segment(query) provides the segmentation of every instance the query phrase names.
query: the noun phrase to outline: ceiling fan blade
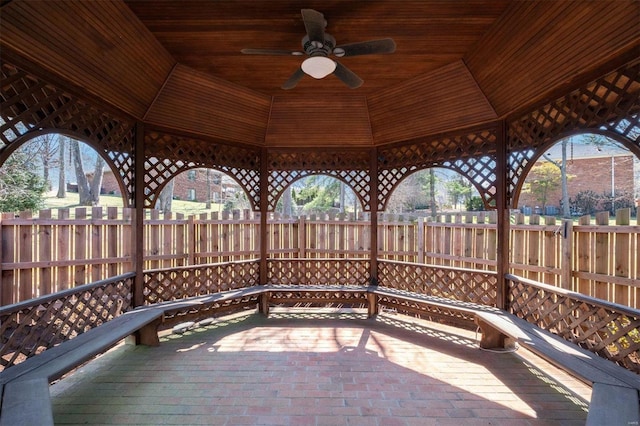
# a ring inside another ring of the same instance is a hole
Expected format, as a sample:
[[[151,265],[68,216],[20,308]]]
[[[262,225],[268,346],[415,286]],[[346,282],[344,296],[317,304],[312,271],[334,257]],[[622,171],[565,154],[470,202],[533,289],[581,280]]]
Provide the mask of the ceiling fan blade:
[[[300,56],[305,54],[303,52],[284,50],[260,49],[254,49],[249,48],[245,49],[241,49],[241,53],[245,54],[256,55],[271,55]]]
[[[338,57],[349,56],[353,56],[373,54],[381,54],[392,53],[396,50],[396,45],[393,39],[389,38],[374,40],[337,46],[333,49],[333,54]]]
[[[285,90],[293,89],[305,74],[300,67],[281,87],[281,88]]]
[[[323,14],[312,9],[302,9],[301,11],[306,31],[310,41],[320,43],[320,45],[324,45],[325,41],[324,34],[324,30],[326,26],[326,21]]]
[[[335,75],[350,88],[353,89],[360,87],[364,82],[364,81],[349,69],[343,65],[336,61],[336,68],[334,72]]]

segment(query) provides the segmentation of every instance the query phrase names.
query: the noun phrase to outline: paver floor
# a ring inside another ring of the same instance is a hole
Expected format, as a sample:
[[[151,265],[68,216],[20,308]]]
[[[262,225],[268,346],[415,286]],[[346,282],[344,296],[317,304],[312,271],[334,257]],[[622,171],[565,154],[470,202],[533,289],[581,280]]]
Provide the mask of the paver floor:
[[[256,314],[243,314],[216,320],[213,324],[193,329],[181,335],[172,334],[162,337],[160,347],[121,345],[51,386],[55,424],[300,425],[584,425],[592,389],[522,349],[514,353],[496,353],[479,350],[475,332],[412,319],[401,315],[383,314],[373,321],[358,313],[301,313],[275,310],[268,319]]]

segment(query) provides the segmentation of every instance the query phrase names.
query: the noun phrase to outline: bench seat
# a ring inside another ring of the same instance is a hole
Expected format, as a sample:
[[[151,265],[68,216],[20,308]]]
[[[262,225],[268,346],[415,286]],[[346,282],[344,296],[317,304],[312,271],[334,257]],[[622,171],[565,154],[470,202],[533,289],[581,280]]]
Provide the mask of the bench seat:
[[[53,419],[49,391],[49,383],[61,377],[66,373],[108,349],[126,337],[136,332],[149,324],[160,321],[162,313],[154,311],[145,311],[137,312],[131,311],[60,344],[3,371],[0,375],[0,383],[2,387],[0,419],[0,426],[39,425],[53,425]]]
[[[587,425],[597,425],[610,420],[624,424],[637,424],[639,418],[638,397],[640,377],[629,371],[503,310],[494,307],[378,286],[324,285],[285,285],[269,284],[230,290],[212,294],[165,302],[140,307],[44,352],[0,373],[0,396],[2,403],[1,425],[53,424],[48,389],[49,383],[128,336],[135,333],[139,344],[159,345],[158,332],[159,326],[212,314],[257,305],[260,312],[268,317],[271,304],[332,304],[368,306],[369,317],[375,316],[384,306],[410,312],[430,315],[434,313],[447,318],[477,325],[482,333],[480,348],[503,348],[510,339],[586,382],[594,384]]]
[[[269,315],[269,308],[271,304],[325,304],[329,303],[345,305],[364,305],[368,307],[369,316],[373,316],[370,288],[369,286],[346,285],[284,285],[273,284],[264,286],[264,292],[261,297],[260,308],[260,312],[267,316]]]

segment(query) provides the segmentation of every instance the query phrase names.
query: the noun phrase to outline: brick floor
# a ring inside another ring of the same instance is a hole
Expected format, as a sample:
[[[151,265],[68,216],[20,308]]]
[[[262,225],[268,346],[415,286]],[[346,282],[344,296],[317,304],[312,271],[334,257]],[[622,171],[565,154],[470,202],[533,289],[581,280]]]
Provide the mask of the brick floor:
[[[361,314],[275,312],[267,319],[257,314],[245,314],[219,319],[213,324],[178,335],[165,335],[159,347],[121,345],[51,386],[55,424],[306,425],[582,425],[586,418],[590,388],[522,349],[514,353],[495,353],[479,350],[474,332],[389,314],[381,315],[374,321]]]

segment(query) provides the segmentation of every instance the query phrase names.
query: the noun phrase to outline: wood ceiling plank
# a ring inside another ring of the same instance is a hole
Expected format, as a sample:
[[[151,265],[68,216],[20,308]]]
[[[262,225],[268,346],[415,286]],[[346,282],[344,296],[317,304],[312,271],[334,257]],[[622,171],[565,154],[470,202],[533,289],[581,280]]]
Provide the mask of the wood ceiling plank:
[[[462,61],[458,61],[415,79],[381,92],[368,98],[374,143],[379,145],[403,140],[407,140],[439,132],[466,127],[493,120],[497,117],[491,106],[478,87]]]
[[[44,1],[13,1],[2,8],[2,30],[0,40],[3,46],[19,54],[43,68],[98,97],[133,116],[142,117],[173,66],[175,61],[128,8],[122,2]]]
[[[554,88],[567,83],[589,69],[596,69],[617,55],[640,45],[640,2],[621,0],[617,1],[587,2],[570,1],[562,2],[515,2],[485,36],[478,45],[465,56],[465,62],[499,115],[505,115],[526,105],[542,101],[548,97]]]
[[[271,98],[199,72],[182,65],[178,65],[148,112],[146,121],[153,125],[175,129],[186,132],[203,135],[222,140],[263,146],[271,103]]]

